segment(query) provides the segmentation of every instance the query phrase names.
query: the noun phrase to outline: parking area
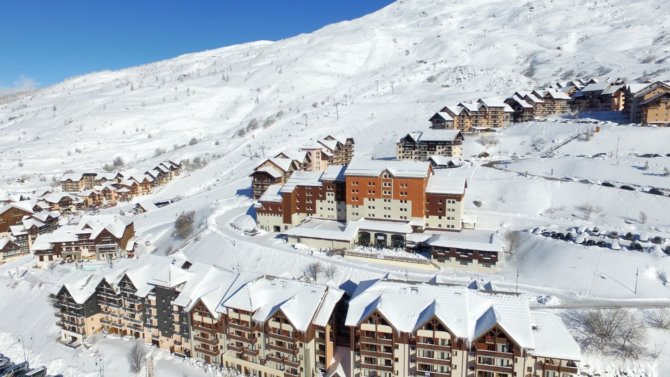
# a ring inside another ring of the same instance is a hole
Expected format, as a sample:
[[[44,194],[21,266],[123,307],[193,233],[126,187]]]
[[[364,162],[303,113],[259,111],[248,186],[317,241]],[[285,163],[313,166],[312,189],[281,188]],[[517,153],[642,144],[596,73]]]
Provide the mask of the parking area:
[[[621,232],[613,230],[608,231],[602,230],[597,227],[574,227],[566,229],[536,227],[528,230],[530,233],[539,236],[587,246],[593,246],[615,250],[627,250],[639,252],[654,253],[665,255],[670,255],[670,241],[667,236],[657,235],[651,235],[644,232]]]

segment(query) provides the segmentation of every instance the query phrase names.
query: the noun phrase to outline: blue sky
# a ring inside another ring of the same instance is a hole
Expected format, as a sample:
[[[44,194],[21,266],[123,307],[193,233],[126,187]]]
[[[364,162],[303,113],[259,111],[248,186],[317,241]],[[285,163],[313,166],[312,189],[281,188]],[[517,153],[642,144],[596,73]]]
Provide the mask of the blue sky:
[[[330,23],[359,17],[390,4],[392,0],[278,0],[238,1],[118,0],[108,1],[86,0],[51,0],[47,1],[29,0],[0,0],[0,90],[9,88],[50,85],[66,78],[98,70],[123,68],[173,57],[184,53],[198,51],[263,39],[276,40],[315,30]]]

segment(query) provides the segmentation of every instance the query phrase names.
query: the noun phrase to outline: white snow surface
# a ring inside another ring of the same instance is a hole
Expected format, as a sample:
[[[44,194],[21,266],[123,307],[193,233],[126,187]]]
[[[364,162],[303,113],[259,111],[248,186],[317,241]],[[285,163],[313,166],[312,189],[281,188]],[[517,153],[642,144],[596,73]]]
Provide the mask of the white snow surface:
[[[329,26],[315,32],[275,42],[264,41],[191,54],[124,70],[99,72],[74,78],[0,103],[0,197],[45,190],[66,172],[98,171],[120,156],[130,171],[165,161],[201,158],[209,162],[202,168],[188,172],[136,202],[180,201],[134,216],[139,253],[179,251],[193,261],[253,274],[301,277],[304,267],[315,260],[338,267],[331,284],[374,279],[389,274],[399,278],[427,281],[435,277],[464,285],[477,277],[493,281],[496,286],[513,289],[518,270],[520,291],[553,296],[560,305],[613,302],[619,305],[668,305],[670,263],[664,255],[606,250],[527,235],[496,275],[447,270],[437,272],[414,265],[379,264],[293,249],[269,233],[249,238],[230,229],[230,222],[251,208],[249,175],[260,162],[282,151],[291,156],[303,145],[312,145],[327,135],[354,138],[357,157],[394,157],[396,141],[410,132],[428,130],[429,118],[447,104],[528,92],[542,84],[581,77],[667,78],[669,14],[658,11],[665,6],[664,0],[554,1],[549,0],[515,3],[499,0],[402,0],[366,17]],[[647,171],[635,168],[647,162],[634,154],[667,152],[668,129],[560,120],[515,125],[492,136],[499,143],[487,145],[467,135],[463,147],[463,166],[445,171],[446,175],[467,179],[465,211],[482,229],[527,229],[534,226],[589,226],[670,235],[670,198],[588,184],[547,179],[545,175],[563,176],[668,187],[661,173],[668,157],[650,159]],[[99,339],[91,350],[70,351],[55,344],[57,329],[45,293],[65,276],[64,267],[43,271],[27,269],[18,264],[1,266],[0,309],[7,314],[0,325],[0,348],[21,359],[17,336],[33,336],[28,356],[58,372],[75,377],[96,375],[95,355],[106,354],[107,376],[128,376],[124,354],[130,342],[110,337]],[[183,242],[172,237],[173,222],[181,212],[196,210],[196,235]],[[206,375],[165,355],[158,363],[159,376]],[[182,269],[163,265],[150,274],[171,285],[183,280]],[[658,375],[670,375],[669,350],[647,369]],[[489,160],[473,158],[486,150],[491,160],[508,159],[504,172],[483,165]],[[602,129],[590,140],[571,139],[596,126]],[[113,215],[131,211],[134,203],[101,211]],[[586,203],[598,208],[588,220],[578,208]],[[603,159],[576,156],[606,153]],[[637,290],[633,289],[636,269],[640,272]],[[9,276],[19,266],[22,278]],[[641,211],[648,216],[644,223],[637,221]],[[557,158],[539,158],[550,150]],[[146,286],[148,277],[137,271]]]

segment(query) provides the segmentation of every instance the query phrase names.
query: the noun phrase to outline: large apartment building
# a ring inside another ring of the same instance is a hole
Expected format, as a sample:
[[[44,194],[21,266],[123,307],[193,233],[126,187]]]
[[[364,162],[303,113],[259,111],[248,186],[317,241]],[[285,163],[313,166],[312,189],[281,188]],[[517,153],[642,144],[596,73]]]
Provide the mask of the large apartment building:
[[[434,283],[412,283],[382,279],[376,281],[362,282],[349,301],[346,324],[350,329],[350,364],[346,374],[351,377],[374,376],[390,377],[394,376],[483,377],[542,376],[574,377],[578,374],[577,363],[581,357],[579,347],[558,317],[553,314],[530,311],[527,296],[506,292],[483,291]]]
[[[309,217],[314,217],[342,221],[346,220],[345,197],[345,185],[344,172],[346,167],[341,165],[331,165],[324,171],[297,171],[282,185],[274,185],[268,188],[261,197],[256,206],[257,221],[260,228],[267,231],[280,232],[298,224]]]
[[[401,160],[409,159],[414,160],[426,161],[434,156],[455,157],[460,157],[462,154],[462,144],[464,139],[462,133],[457,130],[431,130],[412,132],[403,137],[396,145],[396,159]]]
[[[346,165],[351,161],[353,154],[354,141],[351,137],[341,140],[329,135],[323,139],[316,141],[309,145],[304,146],[298,151],[289,151],[281,152],[257,165],[252,174],[252,195],[254,199],[259,199],[270,186],[285,183],[295,171],[317,172],[326,171],[330,165]]]
[[[631,122],[637,123],[659,125],[670,125],[670,83],[660,81],[649,84],[642,89],[631,95],[630,104],[630,112]]]
[[[235,369],[244,375],[270,377],[314,377],[338,370],[340,376],[400,376],[477,377],[547,376],[574,377],[581,352],[558,316],[530,310],[527,296],[498,290],[493,284],[472,284],[467,287],[441,284],[433,280],[426,282],[395,281],[387,278],[361,282],[346,293],[338,288],[283,278],[234,272],[209,265],[185,260],[147,255],[136,267],[117,267],[111,271],[75,272],[73,279],[51,292],[60,333],[58,341],[72,347],[78,347],[90,336],[100,332],[134,337],[178,355],[191,357],[206,363]],[[334,357],[338,353],[349,357]]]
[[[336,288],[281,278],[234,272],[205,264],[160,257],[148,257],[145,264],[134,268],[119,268],[103,276],[95,273],[75,279],[52,293],[60,330],[59,342],[78,348],[87,337],[99,332],[134,337],[178,355],[191,357],[213,365],[235,368],[247,375],[279,377],[292,376],[318,376],[324,373],[333,360],[336,330],[334,326],[335,307],[341,302],[344,292]]]

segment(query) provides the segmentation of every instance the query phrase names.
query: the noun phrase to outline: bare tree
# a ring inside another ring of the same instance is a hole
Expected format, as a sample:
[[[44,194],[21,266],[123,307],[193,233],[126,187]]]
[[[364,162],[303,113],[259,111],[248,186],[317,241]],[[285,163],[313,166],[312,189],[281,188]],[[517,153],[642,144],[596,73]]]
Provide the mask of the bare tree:
[[[335,276],[338,270],[336,266],[331,264],[326,267],[323,272],[327,279],[333,279]]]
[[[324,270],[323,266],[320,262],[316,261],[307,265],[303,271],[305,275],[313,281],[317,279],[319,274]]]
[[[644,311],[644,318],[648,325],[654,328],[666,330],[670,330],[670,309],[665,308],[663,309],[652,309]]]
[[[639,219],[642,224],[646,224],[646,223],[648,219],[647,215],[644,211],[640,211],[639,215]]]
[[[626,358],[638,358],[644,355],[646,340],[646,327],[642,321],[629,311],[622,309],[611,309],[607,310],[569,311],[564,314],[564,320],[576,335],[576,339],[584,351],[591,351]]]
[[[134,343],[132,347],[129,351],[127,355],[127,359],[129,363],[130,372],[135,373],[139,373],[146,361],[145,357],[147,353],[145,346],[142,342],[138,340]]]

